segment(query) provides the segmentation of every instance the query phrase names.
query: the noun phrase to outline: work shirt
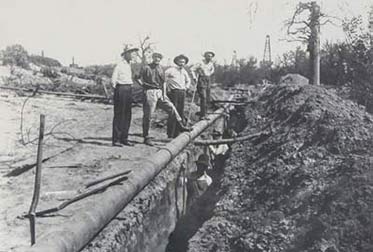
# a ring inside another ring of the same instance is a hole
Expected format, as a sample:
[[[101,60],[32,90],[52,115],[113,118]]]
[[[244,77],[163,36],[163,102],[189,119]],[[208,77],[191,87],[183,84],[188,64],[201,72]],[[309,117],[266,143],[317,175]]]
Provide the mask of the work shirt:
[[[165,74],[166,78],[167,87],[171,89],[179,89],[184,90],[189,88],[191,83],[191,81],[188,73],[184,68],[174,67],[170,67],[170,68],[166,70]]]
[[[147,65],[142,69],[141,73],[141,77],[143,84],[144,89],[163,89],[163,85],[165,81],[165,74],[161,66],[152,63]]]
[[[207,63],[204,59],[203,59],[201,63],[198,63],[192,67],[192,69],[193,77],[196,78],[196,75],[210,77],[214,72],[215,71],[213,62],[211,61]]]
[[[115,88],[117,84],[133,84],[132,74],[131,65],[125,60],[123,60],[119,62],[114,69],[114,71],[112,77],[112,84],[114,88]]]
[[[210,150],[214,155],[214,156],[221,155],[225,155],[229,149],[228,145],[226,144],[222,144],[215,146],[211,145],[209,146]]]
[[[212,179],[205,171],[202,175],[197,172],[192,172],[188,178],[187,179],[187,184],[188,198],[192,201],[196,200],[199,197],[206,191],[211,184],[212,183]]]

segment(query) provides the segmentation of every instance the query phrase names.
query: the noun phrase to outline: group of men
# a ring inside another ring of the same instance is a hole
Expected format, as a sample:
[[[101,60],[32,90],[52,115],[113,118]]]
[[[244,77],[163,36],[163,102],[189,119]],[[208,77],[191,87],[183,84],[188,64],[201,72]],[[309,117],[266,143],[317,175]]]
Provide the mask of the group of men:
[[[132,71],[131,64],[137,55],[138,48],[127,48],[121,55],[122,59],[115,67],[112,78],[112,83],[114,90],[114,110],[112,144],[119,147],[124,145],[129,146],[134,146],[128,139],[128,134],[131,122],[132,106],[132,86],[135,81],[142,86],[144,92],[143,107],[143,131],[144,143],[151,146],[154,145],[149,135],[149,130],[154,113],[157,106],[164,110],[168,115],[167,132],[168,138],[174,138],[181,132],[192,130],[186,124],[184,117],[184,107],[186,94],[186,90],[195,88],[189,75],[185,68],[189,61],[188,57],[182,54],[175,57],[174,60],[175,66],[164,70],[160,63],[163,57],[160,53],[152,53],[152,62],[142,67],[140,74],[136,74]],[[212,60],[215,55],[213,52],[205,52],[202,62],[191,67],[191,74],[192,78],[197,85],[197,89],[200,99],[200,119],[205,119],[208,105],[210,101],[210,81],[211,76],[214,72],[214,66]]]

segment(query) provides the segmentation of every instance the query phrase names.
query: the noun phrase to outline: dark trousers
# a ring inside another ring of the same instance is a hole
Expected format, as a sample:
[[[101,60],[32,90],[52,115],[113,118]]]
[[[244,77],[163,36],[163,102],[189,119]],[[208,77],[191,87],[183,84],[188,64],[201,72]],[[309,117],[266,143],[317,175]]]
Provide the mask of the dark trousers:
[[[186,92],[185,90],[177,89],[172,89],[168,95],[171,101],[174,105],[181,118],[184,118],[184,106],[185,102]],[[168,119],[167,130],[167,134],[169,138],[174,138],[178,136],[180,132],[180,127],[179,123],[174,119],[176,118],[169,117]]]
[[[128,140],[128,134],[130,126],[132,114],[132,85],[123,85],[119,84],[115,86],[114,95],[114,116],[113,120],[112,141],[113,143],[124,142]]]
[[[167,95],[163,101],[162,96],[162,90],[158,89],[151,89],[149,90],[145,90],[144,92],[143,111],[143,134],[144,138],[147,138],[149,133],[149,129],[151,124],[151,120],[153,116],[157,106],[163,110],[168,114],[169,118],[173,118],[173,120],[177,121],[180,123],[182,120],[174,105],[168,97]]]
[[[206,115],[207,107],[210,103],[210,77],[206,76],[201,76],[198,78],[197,87],[197,91],[199,95],[200,99],[200,116],[202,117]]]

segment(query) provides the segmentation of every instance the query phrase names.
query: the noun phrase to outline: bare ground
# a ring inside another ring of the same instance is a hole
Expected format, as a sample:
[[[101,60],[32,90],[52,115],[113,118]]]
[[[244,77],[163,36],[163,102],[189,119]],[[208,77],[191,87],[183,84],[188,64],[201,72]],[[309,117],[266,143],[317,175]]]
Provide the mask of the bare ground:
[[[0,133],[0,251],[11,251],[15,248],[30,245],[29,223],[27,219],[19,218],[29,209],[32,196],[34,180],[34,169],[27,170],[28,166],[36,162],[37,141],[39,122],[39,115],[42,113],[46,115],[46,132],[43,158],[50,158],[43,163],[42,174],[41,198],[37,210],[41,210],[57,206],[64,200],[73,196],[91,180],[128,169],[135,171],[142,157],[147,156],[157,151],[159,147],[165,144],[163,140],[166,139],[165,129],[161,129],[154,124],[152,130],[157,146],[150,147],[143,144],[142,131],[142,109],[138,107],[133,108],[133,116],[129,140],[135,143],[134,147],[111,147],[112,105],[98,104],[51,96],[40,96],[29,99],[24,109],[24,139],[32,142],[25,145],[21,143],[20,125],[21,109],[26,97],[20,97],[10,92],[0,92],[0,114],[1,118]],[[37,238],[52,226],[64,222],[89,200],[95,200],[97,196],[93,196],[72,205],[50,217],[37,218]],[[158,122],[167,117],[164,113],[158,113]],[[19,174],[15,176],[6,176]]]

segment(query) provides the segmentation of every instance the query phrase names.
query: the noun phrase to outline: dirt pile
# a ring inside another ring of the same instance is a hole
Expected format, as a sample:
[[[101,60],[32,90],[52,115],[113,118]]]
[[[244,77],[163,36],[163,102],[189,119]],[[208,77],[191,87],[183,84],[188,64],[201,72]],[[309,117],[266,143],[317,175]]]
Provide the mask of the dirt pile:
[[[334,93],[323,88],[310,85],[297,85],[284,84],[276,86],[269,86],[260,92],[257,102],[247,107],[246,114],[248,125],[242,134],[248,134],[268,130],[271,134],[246,142],[235,144],[223,177],[220,201],[216,204],[213,217],[206,223],[189,242],[189,251],[253,251],[257,252],[294,251],[320,251],[324,252],[341,251],[373,251],[373,117],[358,106],[339,97]]]

